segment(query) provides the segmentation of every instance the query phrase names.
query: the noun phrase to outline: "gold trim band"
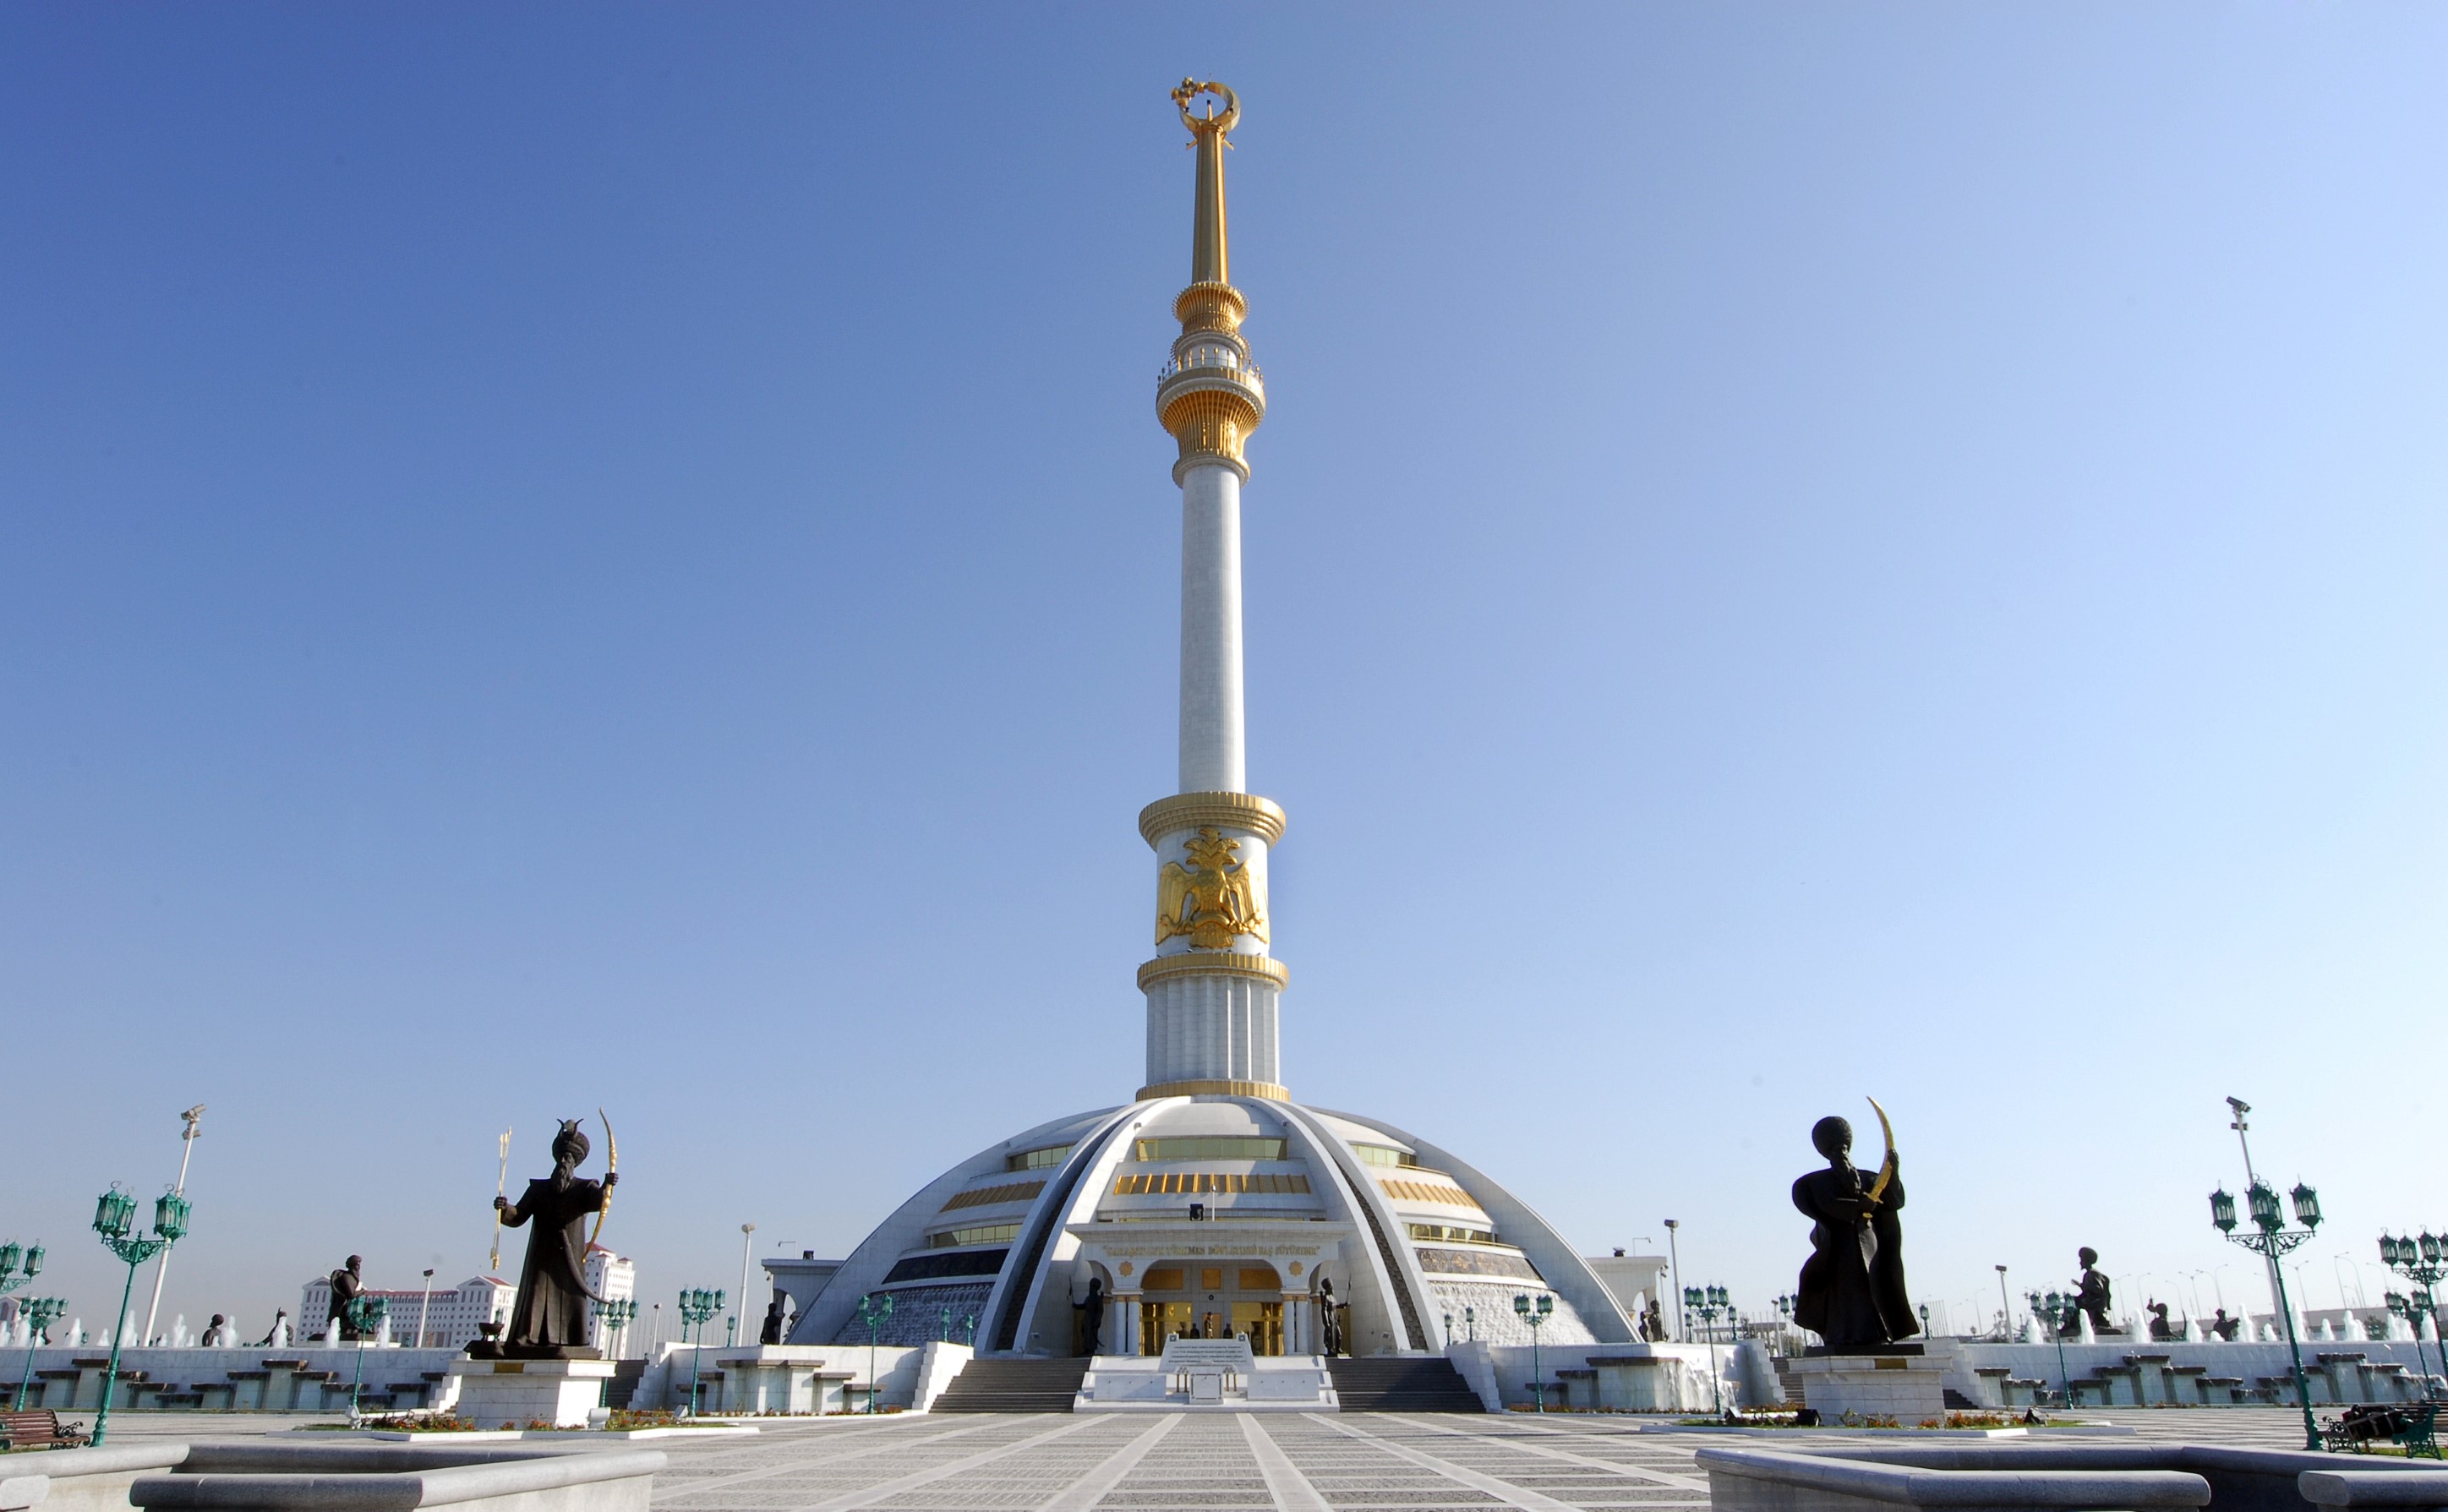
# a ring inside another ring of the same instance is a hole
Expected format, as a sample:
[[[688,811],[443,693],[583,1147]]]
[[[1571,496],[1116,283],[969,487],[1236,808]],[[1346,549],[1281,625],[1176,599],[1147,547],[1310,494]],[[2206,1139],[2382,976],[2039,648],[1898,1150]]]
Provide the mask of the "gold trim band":
[[[1143,990],[1156,982],[1180,976],[1228,975],[1261,979],[1270,982],[1280,990],[1288,986],[1288,967],[1271,957],[1242,952],[1194,949],[1186,952],[1156,958],[1141,965],[1137,973],[1137,984]]]
[[[1288,820],[1284,810],[1271,800],[1252,794],[1222,792],[1184,793],[1157,800],[1142,809],[1138,816],[1139,833],[1153,849],[1165,834],[1210,826],[1251,833],[1272,847],[1280,841]]]
[[[1233,1080],[1186,1080],[1149,1085],[1138,1090],[1138,1099],[1143,1101],[1161,1097],[1209,1095],[1256,1098],[1290,1102],[1288,1088],[1275,1083]]]

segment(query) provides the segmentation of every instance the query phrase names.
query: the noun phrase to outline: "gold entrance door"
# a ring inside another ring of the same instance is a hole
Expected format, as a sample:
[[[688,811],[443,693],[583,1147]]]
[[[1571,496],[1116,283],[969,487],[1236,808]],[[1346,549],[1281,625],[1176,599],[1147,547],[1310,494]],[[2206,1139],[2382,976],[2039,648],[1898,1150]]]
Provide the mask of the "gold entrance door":
[[[1161,1355],[1166,1336],[1176,1333],[1187,1336],[1193,1331],[1194,1309],[1191,1303],[1142,1301],[1140,1305],[1140,1353],[1145,1356]]]
[[[1253,1355],[1275,1356],[1283,1354],[1283,1305],[1280,1301],[1267,1302],[1235,1301],[1232,1305],[1232,1329],[1234,1333],[1247,1333]]]

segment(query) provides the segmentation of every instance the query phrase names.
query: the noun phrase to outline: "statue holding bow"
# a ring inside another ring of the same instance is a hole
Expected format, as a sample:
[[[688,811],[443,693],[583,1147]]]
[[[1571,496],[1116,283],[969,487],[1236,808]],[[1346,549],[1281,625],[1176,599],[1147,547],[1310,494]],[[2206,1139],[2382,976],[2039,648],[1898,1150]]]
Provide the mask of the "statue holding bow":
[[[1885,1155],[1874,1178],[1866,1182],[1851,1160],[1852,1128],[1842,1117],[1824,1118],[1812,1128],[1811,1141],[1829,1166],[1798,1178],[1791,1191],[1795,1207],[1812,1219],[1813,1255],[1802,1266],[1794,1316],[1799,1325],[1820,1335],[1828,1350],[1880,1346],[1910,1337],[1921,1330],[1904,1287],[1898,1212],[1905,1201],[1890,1125],[1874,1099],[1885,1138]]]
[[[551,1177],[531,1179],[519,1200],[498,1195],[494,1203],[502,1223],[512,1228],[533,1224],[511,1318],[498,1345],[483,1340],[469,1346],[469,1354],[513,1358],[595,1358],[598,1352],[587,1345],[589,1300],[601,1300],[585,1284],[585,1264],[590,1244],[585,1219],[606,1208],[618,1171],[609,1171],[601,1182],[577,1177],[576,1172],[592,1148],[578,1120],[562,1120],[551,1146],[555,1163]]]

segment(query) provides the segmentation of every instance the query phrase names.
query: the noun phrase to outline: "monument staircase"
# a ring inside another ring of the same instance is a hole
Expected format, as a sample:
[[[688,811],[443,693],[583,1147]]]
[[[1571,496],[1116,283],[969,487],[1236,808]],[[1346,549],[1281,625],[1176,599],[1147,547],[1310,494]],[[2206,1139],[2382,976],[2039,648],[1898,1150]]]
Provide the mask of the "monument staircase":
[[[1089,1358],[973,1358],[930,1407],[933,1412],[1070,1412],[1090,1364]]]
[[[1387,1356],[1330,1359],[1328,1364],[1342,1411],[1458,1412],[1482,1413],[1485,1407],[1477,1393],[1470,1388],[1449,1359],[1440,1356]]]

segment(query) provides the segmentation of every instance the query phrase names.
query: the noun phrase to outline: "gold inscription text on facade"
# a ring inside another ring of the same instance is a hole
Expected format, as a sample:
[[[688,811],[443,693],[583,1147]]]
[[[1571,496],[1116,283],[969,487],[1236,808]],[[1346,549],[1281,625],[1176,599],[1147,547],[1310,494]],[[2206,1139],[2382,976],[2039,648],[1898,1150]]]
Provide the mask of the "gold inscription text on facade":
[[[1202,827],[1184,845],[1190,865],[1168,861],[1159,874],[1159,910],[1156,928],[1156,944],[1186,934],[1195,948],[1227,949],[1236,936],[1248,935],[1265,942],[1267,933],[1262,882],[1235,858],[1241,841],[1223,836],[1214,827]]]

